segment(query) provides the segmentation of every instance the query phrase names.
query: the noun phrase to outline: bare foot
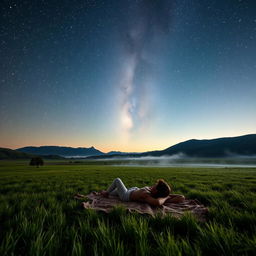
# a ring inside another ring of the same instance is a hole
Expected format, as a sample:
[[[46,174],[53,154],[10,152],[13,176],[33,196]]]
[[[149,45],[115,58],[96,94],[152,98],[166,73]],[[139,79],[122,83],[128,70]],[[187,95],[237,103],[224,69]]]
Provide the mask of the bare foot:
[[[89,203],[83,202],[82,202],[80,206],[82,207],[80,208],[85,208],[86,209],[87,208],[87,204]]]
[[[76,198],[85,198],[86,196],[78,193],[73,196]]]

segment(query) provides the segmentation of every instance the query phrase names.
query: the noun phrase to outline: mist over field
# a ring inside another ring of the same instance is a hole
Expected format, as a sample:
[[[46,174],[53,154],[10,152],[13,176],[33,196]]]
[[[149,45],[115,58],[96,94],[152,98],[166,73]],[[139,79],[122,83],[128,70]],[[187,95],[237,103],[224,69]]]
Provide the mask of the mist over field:
[[[132,157],[127,157],[123,156],[106,159],[101,159],[95,160],[100,162],[104,161],[110,164],[113,163],[114,165],[141,166],[149,166],[170,167],[174,166],[209,167],[256,167],[256,156],[247,156],[237,155],[232,157],[218,158],[205,158],[189,157],[182,153],[169,156],[160,156],[158,157],[154,156]]]

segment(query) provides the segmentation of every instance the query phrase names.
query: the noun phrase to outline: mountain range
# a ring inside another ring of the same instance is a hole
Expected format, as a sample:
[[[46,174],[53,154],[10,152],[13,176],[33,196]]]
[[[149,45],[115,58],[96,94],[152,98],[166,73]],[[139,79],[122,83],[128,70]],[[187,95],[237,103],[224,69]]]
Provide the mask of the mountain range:
[[[30,146],[28,147],[18,148],[17,151],[31,154],[40,155],[58,155],[64,157],[82,157],[95,156],[104,155],[104,153],[98,150],[93,147],[87,148],[78,147],[78,148],[67,147],[57,146],[44,146],[36,147]]]
[[[34,157],[38,155],[26,153],[15,150],[10,149],[6,148],[0,148],[0,160],[7,159],[32,159],[30,158]],[[44,158],[47,159],[64,159],[64,158],[57,155],[44,155]]]
[[[179,143],[164,150],[160,151],[155,151],[143,153],[143,155],[161,156],[164,155],[171,155],[179,153],[182,153],[190,157],[221,157],[238,156],[242,155],[245,156],[249,156],[256,155],[256,134],[246,135],[242,136],[221,138],[206,140],[207,139],[202,140],[198,140],[194,139]]]
[[[96,157],[95,155],[89,158],[104,158],[123,157],[121,156],[130,157],[136,157],[155,156],[155,157],[176,155],[181,153],[185,156],[190,157],[210,157],[208,158],[239,156],[256,156],[256,134],[251,134],[249,135],[240,136],[234,137],[229,137],[213,139],[205,140],[207,139],[201,140],[193,139],[182,142],[172,146],[163,150],[156,151],[152,151],[141,153],[133,153],[121,154],[103,155]]]
[[[40,155],[46,158],[59,158],[64,157],[68,158],[72,157],[94,159],[104,158],[123,157],[165,156],[169,156],[179,154],[189,157],[219,157],[242,156],[256,156],[256,134],[251,134],[242,136],[234,137],[216,138],[218,139],[201,140],[193,139],[182,142],[172,146],[163,150],[152,151],[141,153],[128,153],[117,151],[113,151],[106,153],[101,152],[93,147],[85,148],[80,147],[78,148],[55,146],[25,147],[14,150],[2,148],[0,148],[0,159],[26,159],[36,155]]]

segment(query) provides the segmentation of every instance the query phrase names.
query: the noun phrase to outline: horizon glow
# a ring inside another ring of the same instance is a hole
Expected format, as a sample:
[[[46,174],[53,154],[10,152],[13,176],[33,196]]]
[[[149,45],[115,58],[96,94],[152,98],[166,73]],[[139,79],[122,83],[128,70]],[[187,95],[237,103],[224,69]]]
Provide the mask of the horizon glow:
[[[93,147],[104,152],[114,151],[133,152],[140,152],[165,149],[177,143],[190,139],[210,139],[222,137],[230,137],[256,133],[256,19],[255,15],[256,1],[224,1],[219,0],[209,3],[197,0],[155,1],[90,1],[82,2],[76,1],[57,4],[19,2],[5,3],[3,8],[4,14],[1,26],[0,71],[0,146],[13,149],[28,146],[40,146],[49,145],[79,147]]]

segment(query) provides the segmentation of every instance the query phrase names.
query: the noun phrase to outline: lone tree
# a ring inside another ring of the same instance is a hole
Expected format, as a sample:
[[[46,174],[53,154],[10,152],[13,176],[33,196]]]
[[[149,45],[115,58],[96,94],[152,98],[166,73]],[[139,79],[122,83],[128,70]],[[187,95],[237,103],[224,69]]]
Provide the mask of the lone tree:
[[[43,166],[44,164],[44,162],[42,158],[40,157],[33,157],[30,162],[30,165],[33,166],[37,166],[37,169],[40,165]]]

